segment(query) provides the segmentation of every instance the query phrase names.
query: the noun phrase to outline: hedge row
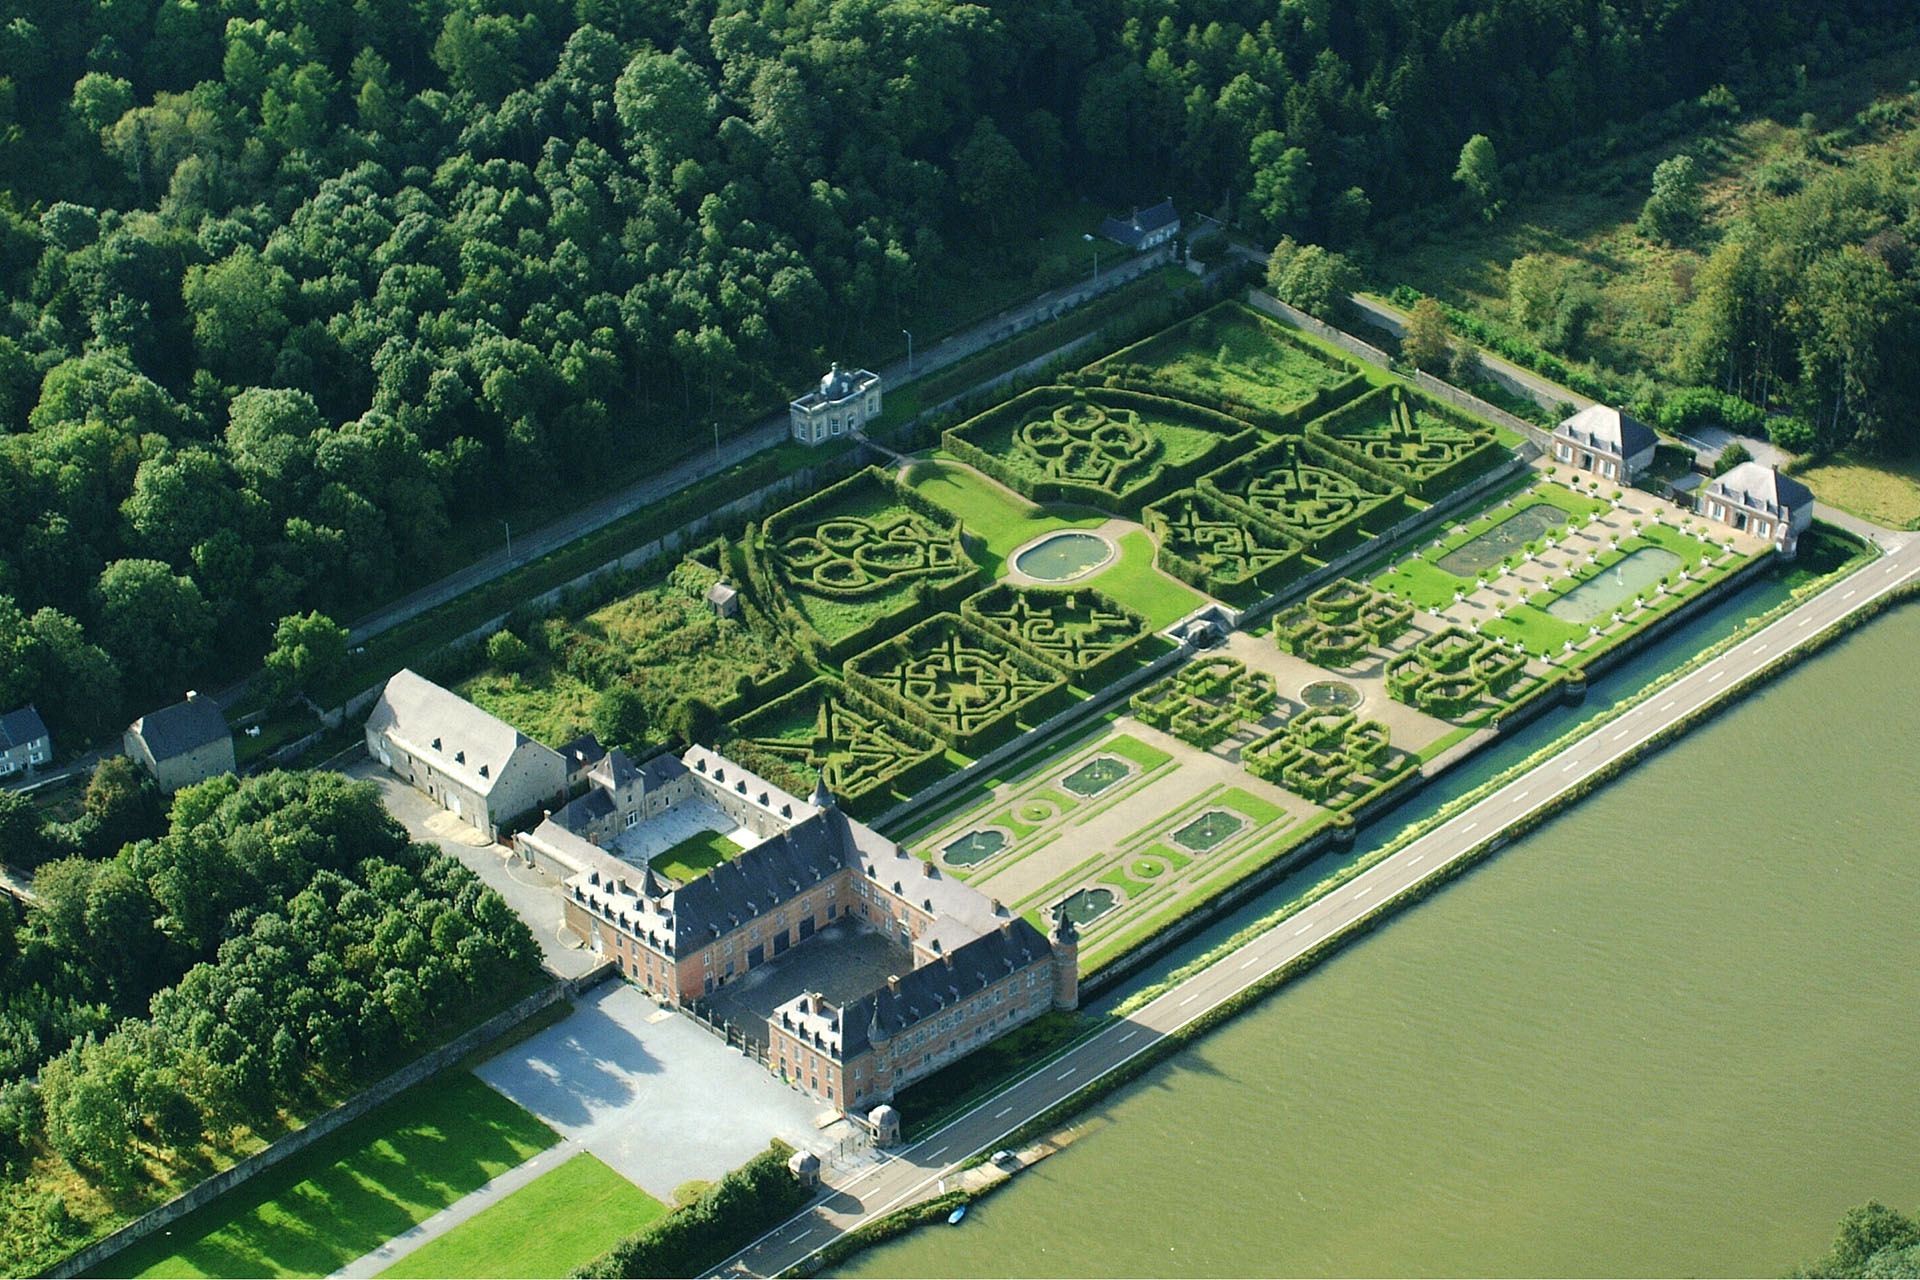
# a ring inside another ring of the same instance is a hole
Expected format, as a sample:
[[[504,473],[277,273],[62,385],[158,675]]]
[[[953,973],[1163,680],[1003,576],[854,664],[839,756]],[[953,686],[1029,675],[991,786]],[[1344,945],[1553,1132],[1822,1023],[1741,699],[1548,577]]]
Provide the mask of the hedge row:
[[[1346,808],[1394,780],[1397,771],[1379,769],[1386,763],[1391,736],[1385,724],[1375,720],[1357,722],[1352,711],[1308,710],[1245,747],[1240,762],[1250,774],[1331,808]],[[1334,793],[1347,789],[1355,777],[1371,785],[1353,795],[1339,798]]]
[[[1363,468],[1299,437],[1282,437],[1201,477],[1197,488],[1236,511],[1286,537],[1301,541],[1318,556],[1326,557],[1359,541],[1367,532],[1389,527],[1399,515],[1402,489],[1388,485]],[[1360,492],[1354,511],[1336,521],[1312,525],[1253,504],[1246,495],[1253,483],[1270,473],[1302,466],[1319,468],[1352,482]]]
[[[1030,390],[944,432],[943,445],[951,454],[1038,504],[1066,502],[1124,513],[1134,512],[1191,482],[1194,477],[1218,462],[1220,454],[1250,445],[1253,436],[1248,424],[1232,416],[1186,400],[1122,389],[1092,389],[1055,384]],[[1116,492],[1104,487],[1031,475],[981,446],[975,438],[990,440],[1003,432],[1012,434],[1038,414],[1077,398],[1102,407],[1130,409],[1140,414],[1215,433],[1220,440],[1198,458],[1177,466],[1157,462],[1145,477]]]
[[[1524,674],[1525,658],[1457,626],[1450,626],[1390,661],[1385,671],[1388,696],[1444,719],[1466,714],[1488,696],[1499,697]]]
[[[657,1219],[572,1275],[600,1280],[622,1277],[669,1277],[702,1275],[803,1208],[811,1195],[785,1165],[794,1149],[776,1138],[767,1151],[725,1175],[692,1204]]]
[[[1226,599],[1269,596],[1310,570],[1301,545],[1276,528],[1251,519],[1212,495],[1190,487],[1174,493],[1143,509],[1142,518],[1158,545],[1158,566],[1164,571],[1215,598]],[[1252,554],[1207,552],[1181,533],[1188,515],[1209,523],[1237,530],[1255,549]],[[1187,554],[1182,548],[1194,549],[1199,558]]]
[[[1240,660],[1217,654],[1195,659],[1164,680],[1133,696],[1129,711],[1142,722],[1170,733],[1199,750],[1208,750],[1224,741],[1243,721],[1260,719],[1272,711],[1279,701],[1272,676],[1262,671],[1248,671]]]
[[[898,717],[964,753],[978,756],[1012,733],[1022,719],[1036,725],[1072,701],[1066,674],[1060,667],[1033,656],[973,622],[952,613],[940,613],[846,661],[844,672],[847,685],[882,705]],[[938,713],[896,692],[880,678],[887,672],[927,654],[956,634],[967,647],[981,650],[1040,686],[1012,701],[993,716],[970,727],[943,720]]]
[[[1502,461],[1508,453],[1485,424],[1413,387],[1378,387],[1306,426],[1307,439],[1350,461],[1368,473],[1427,501],[1452,491]],[[1337,429],[1383,412],[1389,415],[1413,401],[1413,412],[1435,416],[1478,442],[1451,463],[1422,475],[1413,469],[1368,456],[1358,445],[1335,434]]]
[[[838,770],[826,775],[829,787],[851,807],[862,807],[871,799],[911,795],[946,773],[943,745],[938,737],[904,720],[830,676],[820,676],[750,712],[733,724],[726,750],[743,765],[798,794],[811,789],[788,762],[792,753],[774,744],[796,742],[773,731],[785,721],[813,719],[816,734],[806,740],[808,765],[826,773],[812,758],[813,743],[824,738],[829,746],[843,745],[852,753],[854,739],[842,744],[833,724],[833,705],[876,723],[885,735],[864,740],[865,749],[856,753],[863,764],[857,771]]]
[[[1075,686],[1089,693],[1103,687],[1139,661],[1152,633],[1145,616],[1091,587],[1017,587],[1001,583],[966,599],[960,606],[960,615],[1035,657],[1063,671]],[[1046,611],[1063,633],[1077,626],[1071,615],[1084,611],[1091,615],[1084,626],[1098,630],[1104,617],[1129,633],[1121,641],[1090,646],[1070,660],[1012,625],[1005,615],[1019,600]]]

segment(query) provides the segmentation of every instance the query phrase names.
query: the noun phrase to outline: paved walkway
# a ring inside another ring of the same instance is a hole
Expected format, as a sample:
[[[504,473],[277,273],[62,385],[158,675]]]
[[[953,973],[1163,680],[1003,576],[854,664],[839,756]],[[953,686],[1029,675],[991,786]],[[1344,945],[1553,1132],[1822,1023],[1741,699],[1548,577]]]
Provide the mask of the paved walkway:
[[[863,1172],[829,1175],[825,1197],[724,1263],[720,1273],[772,1276],[796,1265],[838,1236],[931,1194],[934,1187],[974,1153],[999,1145],[1012,1131],[1334,936],[1355,927],[1383,904],[1440,874],[1490,839],[1550,807],[1561,797],[1785,655],[1816,629],[1839,621],[1897,588],[1920,582],[1920,541],[1908,541],[1877,561],[1801,604],[1798,608],[1541,764],[1064,1055],[1033,1072],[929,1136]]]
[[[499,1175],[446,1208],[333,1273],[331,1280],[367,1280],[522,1188],[582,1152],[582,1147],[563,1138],[559,1143],[537,1154],[522,1164]]]

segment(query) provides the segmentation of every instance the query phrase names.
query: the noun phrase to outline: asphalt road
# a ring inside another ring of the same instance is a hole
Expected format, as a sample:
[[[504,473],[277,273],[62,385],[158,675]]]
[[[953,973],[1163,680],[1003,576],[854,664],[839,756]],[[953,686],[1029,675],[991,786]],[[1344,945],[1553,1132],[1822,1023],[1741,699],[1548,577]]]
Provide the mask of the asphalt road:
[[[1861,609],[1896,587],[1920,580],[1920,539],[1911,539],[1574,744],[1058,1059],[1051,1061],[936,1132],[841,1181],[831,1179],[822,1199],[726,1262],[717,1273],[771,1276],[793,1266],[837,1237],[909,1203],[928,1198],[973,1154],[999,1145],[1010,1132],[1318,945],[1531,815],[1790,651],[1799,641]]]

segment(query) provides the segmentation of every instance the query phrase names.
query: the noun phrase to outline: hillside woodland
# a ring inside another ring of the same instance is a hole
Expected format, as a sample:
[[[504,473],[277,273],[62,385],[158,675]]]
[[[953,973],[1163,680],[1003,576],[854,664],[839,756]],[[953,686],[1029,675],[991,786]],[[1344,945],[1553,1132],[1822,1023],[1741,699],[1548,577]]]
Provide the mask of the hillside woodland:
[[[66,741],[97,735],[206,674],[258,656],[279,617],[312,608],[345,617],[448,564],[467,532],[656,463],[716,420],[736,424],[766,411],[831,355],[869,359],[988,264],[1033,270],[1028,210],[1086,196],[1116,209],[1173,194],[1184,206],[1228,210],[1261,232],[1355,246],[1378,217],[1454,196],[1463,141],[1481,135],[1505,162],[1714,87],[1769,79],[1811,46],[1847,49],[1904,16],[1899,0],[1083,0],[111,0],[14,0],[0,43],[0,707],[34,700]]]

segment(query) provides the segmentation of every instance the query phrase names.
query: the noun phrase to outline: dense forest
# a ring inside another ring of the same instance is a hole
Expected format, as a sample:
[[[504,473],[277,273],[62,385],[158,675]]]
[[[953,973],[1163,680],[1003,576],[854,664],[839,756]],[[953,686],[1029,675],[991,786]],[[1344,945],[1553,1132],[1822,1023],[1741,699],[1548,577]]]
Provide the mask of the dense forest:
[[[0,1197],[0,1271],[21,1275],[49,1264],[46,1251],[86,1231],[80,1197],[42,1193],[65,1176],[117,1196],[190,1172],[245,1126],[270,1128],[283,1111],[301,1112],[394,1066],[538,982],[538,948],[523,922],[452,855],[410,841],[370,786],[329,773],[274,773],[240,782],[228,775],[179,793],[162,833],[124,845],[109,858],[68,857],[39,867],[36,904],[24,910],[0,894]],[[0,832],[13,841],[45,838],[34,810],[0,804]]]
[[[1463,141],[1480,135],[1505,163],[1728,82],[1743,85],[1871,41],[1874,26],[1908,17],[1893,0],[994,0],[12,0],[0,40],[0,709],[31,700],[70,744],[263,649],[278,617],[315,608],[345,617],[445,561],[449,533],[653,462],[708,425],[756,418],[831,356],[872,358],[987,259],[1018,263],[1031,252],[1028,210],[1083,197],[1121,208],[1172,193],[1185,208],[1223,211],[1261,234],[1359,248],[1380,217],[1454,197]]]

